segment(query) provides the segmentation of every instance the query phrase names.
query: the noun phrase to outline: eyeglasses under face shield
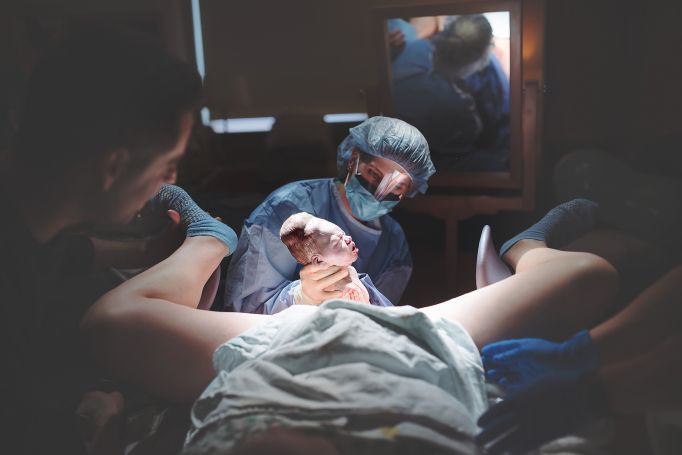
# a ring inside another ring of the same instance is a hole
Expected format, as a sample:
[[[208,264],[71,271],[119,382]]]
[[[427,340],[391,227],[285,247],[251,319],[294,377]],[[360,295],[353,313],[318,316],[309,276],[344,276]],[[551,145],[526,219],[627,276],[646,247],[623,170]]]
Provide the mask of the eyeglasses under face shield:
[[[403,199],[410,192],[412,184],[412,179],[404,168],[394,161],[360,152],[351,156],[349,163],[349,170],[354,171],[347,174],[346,184],[353,174],[362,186],[378,201],[398,201]]]

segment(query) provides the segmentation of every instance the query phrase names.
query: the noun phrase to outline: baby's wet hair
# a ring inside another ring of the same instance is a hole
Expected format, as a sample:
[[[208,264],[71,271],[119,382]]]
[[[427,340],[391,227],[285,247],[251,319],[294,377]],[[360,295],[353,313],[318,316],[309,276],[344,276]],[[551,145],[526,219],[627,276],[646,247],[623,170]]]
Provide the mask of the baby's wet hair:
[[[290,216],[284,222],[280,230],[280,238],[297,262],[306,265],[311,263],[314,255],[319,253],[315,244],[312,232],[306,232],[305,228],[308,222],[315,217],[305,212],[300,212]]]

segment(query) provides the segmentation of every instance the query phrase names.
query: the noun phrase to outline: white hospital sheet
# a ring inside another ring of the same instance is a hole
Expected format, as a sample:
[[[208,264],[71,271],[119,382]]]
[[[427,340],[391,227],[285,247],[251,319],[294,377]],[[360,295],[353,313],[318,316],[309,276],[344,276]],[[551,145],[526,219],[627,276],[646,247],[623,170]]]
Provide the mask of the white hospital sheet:
[[[389,453],[407,453],[416,446],[421,447],[421,453],[478,453],[471,439],[477,430],[476,419],[487,407],[483,370],[477,348],[465,330],[458,324],[444,320],[433,321],[413,307],[380,308],[337,299],[318,307],[293,307],[281,313],[262,326],[253,329],[221,346],[213,355],[217,376],[197,401],[192,411],[192,426],[187,436],[184,454],[224,452],[238,445],[244,438],[261,433],[274,426],[324,432],[355,441],[396,441]]]

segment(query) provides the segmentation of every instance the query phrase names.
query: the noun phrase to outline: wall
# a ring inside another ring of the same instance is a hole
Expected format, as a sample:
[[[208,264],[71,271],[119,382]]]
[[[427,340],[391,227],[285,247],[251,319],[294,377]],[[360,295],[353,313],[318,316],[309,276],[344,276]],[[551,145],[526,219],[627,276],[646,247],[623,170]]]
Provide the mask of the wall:
[[[682,89],[678,86],[682,80],[682,28],[679,24],[682,8],[679,2],[658,0],[632,1],[603,0],[598,2],[586,0],[548,1],[547,8],[546,70],[548,89],[545,101],[545,149],[546,165],[550,166],[561,156],[573,148],[591,146],[604,148],[642,170],[682,177]]]
[[[435,2],[414,0],[347,0],[343,1],[321,0],[254,0],[247,2],[233,2],[221,0],[201,0],[207,78],[206,87],[208,104],[216,118],[243,115],[276,115],[284,112],[309,113],[348,112],[366,111],[378,84],[383,82],[378,79],[377,49],[371,12],[376,7],[428,4]],[[527,63],[527,78],[541,78],[540,58],[543,50],[542,42],[528,41],[524,46],[524,53],[531,58]],[[524,26],[536,30],[540,22],[539,17],[526,17]],[[541,0],[523,0],[523,4],[530,6],[541,4]],[[453,0],[449,3],[472,3],[465,0]],[[434,3],[448,3],[446,0]]]
[[[544,116],[544,176],[562,155],[576,147],[593,146],[604,148],[647,171],[679,176],[681,172],[680,158],[682,91],[676,86],[682,78],[682,66],[679,59],[682,28],[678,24],[682,9],[679,2],[656,0],[646,1],[588,0],[550,1],[546,1],[546,43],[524,42],[524,56],[545,54],[547,88]],[[369,41],[371,28],[369,9],[374,6],[409,4],[414,0],[256,0],[248,1],[202,0],[206,20],[205,37],[219,44],[212,49],[212,61],[221,63],[207,82],[208,98],[216,112],[226,114],[229,109],[244,113],[307,111],[363,111],[367,105],[364,89],[378,83],[373,46]],[[166,40],[178,53],[189,59],[193,56],[188,0],[135,0],[103,1],[69,0],[28,0],[15,4],[14,16],[20,17],[37,13],[44,17],[122,16],[147,13],[162,15]],[[0,52],[3,63],[24,65],[22,50],[17,51],[11,31],[15,25],[7,14],[0,19],[2,38]],[[536,59],[533,65],[526,61],[525,78],[535,78],[542,73]],[[540,17],[525,17],[524,28],[539,24]],[[548,194],[548,182],[544,179],[539,194]],[[524,5],[542,4],[542,0],[524,0]]]

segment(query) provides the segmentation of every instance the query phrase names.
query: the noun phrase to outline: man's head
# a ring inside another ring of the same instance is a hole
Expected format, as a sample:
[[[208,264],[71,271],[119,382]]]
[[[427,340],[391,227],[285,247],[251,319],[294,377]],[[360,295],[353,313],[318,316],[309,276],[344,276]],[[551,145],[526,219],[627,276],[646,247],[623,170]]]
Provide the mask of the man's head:
[[[447,26],[445,30],[433,38],[434,48],[433,60],[434,64],[434,70],[450,78],[465,78],[482,69],[489,63],[489,52],[492,41],[492,28],[488,20],[482,15],[465,15],[459,17]]]
[[[15,160],[19,167],[49,185],[59,185],[59,189],[70,187],[71,194],[82,194],[78,202],[84,221],[126,222],[157,192],[161,184],[173,176],[178,160],[182,156],[192,123],[192,111],[197,104],[201,90],[201,79],[192,67],[174,58],[149,39],[121,31],[108,30],[82,32],[69,36],[48,52],[38,64],[30,80],[27,100],[19,130]]]
[[[303,265],[312,264],[325,264],[337,266],[350,266],[358,257],[359,251],[350,237],[336,225],[326,220],[315,217],[303,211],[287,218],[280,229],[280,237],[282,241],[288,248],[294,258]]]

